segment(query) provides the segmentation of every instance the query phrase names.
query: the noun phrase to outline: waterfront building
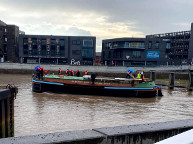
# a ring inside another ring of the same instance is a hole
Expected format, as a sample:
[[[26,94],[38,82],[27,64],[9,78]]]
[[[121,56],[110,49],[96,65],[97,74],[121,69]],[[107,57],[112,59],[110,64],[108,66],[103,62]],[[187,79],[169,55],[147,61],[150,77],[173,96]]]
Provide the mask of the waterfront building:
[[[21,63],[26,63],[53,64],[57,64],[78,65],[93,65],[95,61],[96,41],[96,37],[90,36],[64,36],[42,35],[27,35],[21,34],[19,38],[19,58]]]
[[[0,62],[8,61],[13,62],[18,62],[19,52],[18,45],[19,31],[19,27],[15,25],[9,25],[0,20]]]
[[[6,23],[5,23],[0,20],[0,59],[2,63],[3,61],[3,59],[5,54],[4,50],[5,52],[5,47],[4,49],[5,45],[4,47],[5,42],[6,38],[5,40],[6,28]]]
[[[146,66],[169,65],[179,65],[188,64],[192,63],[193,59],[193,36],[190,34],[193,34],[193,22],[191,25],[191,30],[189,31],[174,32],[162,34],[147,35],[145,38],[123,38],[107,39],[102,41],[102,56],[101,60],[104,65],[128,66]]]

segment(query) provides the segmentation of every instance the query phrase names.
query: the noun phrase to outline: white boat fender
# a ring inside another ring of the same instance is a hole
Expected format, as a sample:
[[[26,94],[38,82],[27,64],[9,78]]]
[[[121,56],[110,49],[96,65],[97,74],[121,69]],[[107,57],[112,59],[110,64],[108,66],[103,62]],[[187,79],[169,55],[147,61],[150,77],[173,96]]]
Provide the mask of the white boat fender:
[[[83,79],[90,79],[91,77],[91,75],[83,75]]]

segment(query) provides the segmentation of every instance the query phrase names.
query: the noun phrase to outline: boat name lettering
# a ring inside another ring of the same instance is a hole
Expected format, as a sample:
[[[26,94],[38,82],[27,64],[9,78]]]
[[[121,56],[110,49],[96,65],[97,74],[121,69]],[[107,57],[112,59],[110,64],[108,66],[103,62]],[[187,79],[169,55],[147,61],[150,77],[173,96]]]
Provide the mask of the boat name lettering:
[[[87,81],[78,81],[75,80],[71,82],[78,83],[90,83]]]

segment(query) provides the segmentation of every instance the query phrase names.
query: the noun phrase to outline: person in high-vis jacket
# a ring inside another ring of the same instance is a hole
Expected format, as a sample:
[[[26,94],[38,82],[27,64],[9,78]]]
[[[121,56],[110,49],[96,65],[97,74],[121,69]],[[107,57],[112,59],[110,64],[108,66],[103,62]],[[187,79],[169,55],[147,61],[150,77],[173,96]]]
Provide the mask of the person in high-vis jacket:
[[[140,71],[137,75],[137,79],[141,79],[141,74]]]

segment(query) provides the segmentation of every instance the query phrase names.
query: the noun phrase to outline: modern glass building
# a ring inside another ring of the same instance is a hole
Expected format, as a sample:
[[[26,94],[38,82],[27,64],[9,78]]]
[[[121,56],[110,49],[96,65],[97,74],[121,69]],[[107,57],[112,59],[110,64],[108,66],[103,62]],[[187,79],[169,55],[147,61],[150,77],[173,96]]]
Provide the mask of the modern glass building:
[[[189,64],[193,62],[193,36],[190,34],[193,34],[193,23],[191,26],[191,30],[189,31],[174,32],[170,33],[160,34],[148,35],[144,38],[119,38],[103,40],[102,43],[102,64],[106,65],[129,66],[146,66],[169,65],[178,65]]]
[[[96,41],[96,37],[88,36],[63,36],[41,35],[20,35],[19,40],[19,54],[20,62],[23,63],[37,63],[42,64],[40,63],[51,64],[60,64],[79,65],[93,65],[95,60]]]

